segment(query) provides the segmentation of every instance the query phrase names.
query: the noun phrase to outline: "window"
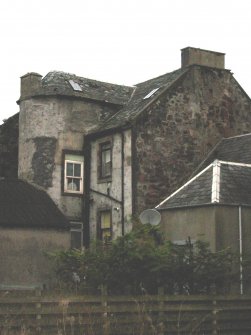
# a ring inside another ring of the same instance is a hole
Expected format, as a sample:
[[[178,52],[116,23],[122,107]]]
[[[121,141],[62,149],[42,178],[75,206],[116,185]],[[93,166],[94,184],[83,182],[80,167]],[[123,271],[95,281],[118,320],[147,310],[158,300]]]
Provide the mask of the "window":
[[[77,91],[82,91],[82,89],[80,85],[72,80],[69,80],[69,82],[74,90]]]
[[[111,177],[112,169],[112,159],[111,146],[111,142],[100,143],[100,178],[106,178]]]
[[[76,249],[82,249],[83,245],[83,224],[80,222],[71,222],[71,230],[70,228],[71,236],[71,248]]]
[[[67,154],[65,156],[64,177],[64,192],[68,193],[72,193],[79,194],[83,193],[83,160],[84,160],[82,156]]]
[[[105,243],[109,242],[112,240],[112,236],[111,217],[111,212],[110,210],[106,210],[104,211],[100,211],[100,220],[99,225],[98,238]]]
[[[153,94],[159,90],[159,88],[156,88],[154,89],[143,98],[143,99],[147,99],[151,97]]]

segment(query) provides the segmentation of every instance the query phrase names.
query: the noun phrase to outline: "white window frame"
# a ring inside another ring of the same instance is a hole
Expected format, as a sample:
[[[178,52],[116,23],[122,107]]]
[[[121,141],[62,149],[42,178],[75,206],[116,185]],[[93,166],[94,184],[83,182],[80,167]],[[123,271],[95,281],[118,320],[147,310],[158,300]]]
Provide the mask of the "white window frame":
[[[83,180],[84,164],[83,159],[81,156],[79,160],[66,159],[65,157],[64,168],[64,191],[65,193],[78,194],[83,194]],[[80,177],[72,176],[67,176],[67,163],[75,164],[79,164],[80,166]],[[80,189],[78,190],[69,190],[67,187],[67,182],[69,178],[73,179],[77,179],[80,180]]]

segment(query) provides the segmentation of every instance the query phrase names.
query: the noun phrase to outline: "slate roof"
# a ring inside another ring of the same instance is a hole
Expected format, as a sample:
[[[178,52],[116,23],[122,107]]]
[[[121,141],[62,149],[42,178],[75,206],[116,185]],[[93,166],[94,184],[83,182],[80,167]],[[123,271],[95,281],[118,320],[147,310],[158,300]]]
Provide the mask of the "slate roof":
[[[224,161],[243,163],[247,164],[251,164],[251,133],[242,135],[228,138],[223,138],[212,150],[205,159],[199,166],[195,171],[193,175],[197,174],[198,172],[202,170],[216,159]]]
[[[12,180],[0,179],[0,226],[11,227],[57,228],[64,229],[69,228],[69,224],[64,215],[60,211],[45,191],[38,189],[24,181],[20,180]]]
[[[238,204],[242,204],[251,205],[251,166],[227,164],[221,164],[221,174],[220,179],[221,177],[220,188],[220,202],[225,203]]]
[[[165,74],[156,78],[140,83],[135,86],[134,91],[130,99],[126,105],[115,114],[107,120],[101,125],[92,132],[92,134],[95,133],[124,126],[128,124],[132,121],[151,103],[166,90],[171,87],[174,82],[179,79],[182,75],[188,71],[186,67],[185,69],[179,69],[170,73]],[[148,98],[144,98],[155,89],[159,89]]]
[[[127,103],[132,93],[134,88],[127,86],[108,83],[85,78],[77,76],[76,75],[59,71],[50,71],[42,80],[42,92],[40,89],[37,94],[49,95],[54,94],[58,95],[71,96],[88,99],[120,105]],[[74,89],[74,84],[76,84],[76,89]]]
[[[245,164],[221,161],[215,160],[215,161],[190,180],[179,189],[167,198],[155,208],[160,209],[202,205],[215,203],[233,205],[251,205],[251,164]]]

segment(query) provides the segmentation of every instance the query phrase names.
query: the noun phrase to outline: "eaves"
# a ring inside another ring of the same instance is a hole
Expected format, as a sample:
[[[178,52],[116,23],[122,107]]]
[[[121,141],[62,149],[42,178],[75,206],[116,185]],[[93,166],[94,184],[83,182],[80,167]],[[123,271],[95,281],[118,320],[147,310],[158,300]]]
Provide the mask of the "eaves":
[[[109,135],[122,132],[132,128],[133,127],[133,123],[129,121],[128,122],[118,126],[101,130],[98,130],[96,131],[85,135],[84,138],[88,140],[93,140]]]
[[[161,208],[157,208],[157,211],[161,212],[162,211],[171,211],[180,210],[185,209],[183,210],[195,208],[212,207],[238,207],[251,208],[251,205],[249,204],[231,203],[201,203],[203,204],[189,205],[186,206],[186,205],[170,207]]]
[[[36,93],[38,94],[33,94],[28,96],[22,97],[24,98],[19,98],[16,102],[19,106],[20,102],[28,100],[34,98],[42,98],[49,97],[62,99],[77,100],[82,100],[91,102],[95,102],[99,104],[110,106],[114,106],[122,108],[124,106],[122,103],[114,102],[109,101],[101,99],[96,99],[85,96],[74,95],[65,93]]]

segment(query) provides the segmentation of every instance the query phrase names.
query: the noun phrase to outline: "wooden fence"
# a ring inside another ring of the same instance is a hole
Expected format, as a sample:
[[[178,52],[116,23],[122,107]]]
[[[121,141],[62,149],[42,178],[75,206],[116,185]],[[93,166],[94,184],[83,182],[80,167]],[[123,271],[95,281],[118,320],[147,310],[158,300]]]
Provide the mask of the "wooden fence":
[[[162,295],[150,296],[146,295],[138,297],[126,296],[70,296],[37,292],[6,292],[0,292],[0,335],[7,335],[86,335],[182,335],[196,334],[201,335],[210,334],[247,335],[251,334],[251,297],[241,296],[170,296]]]

